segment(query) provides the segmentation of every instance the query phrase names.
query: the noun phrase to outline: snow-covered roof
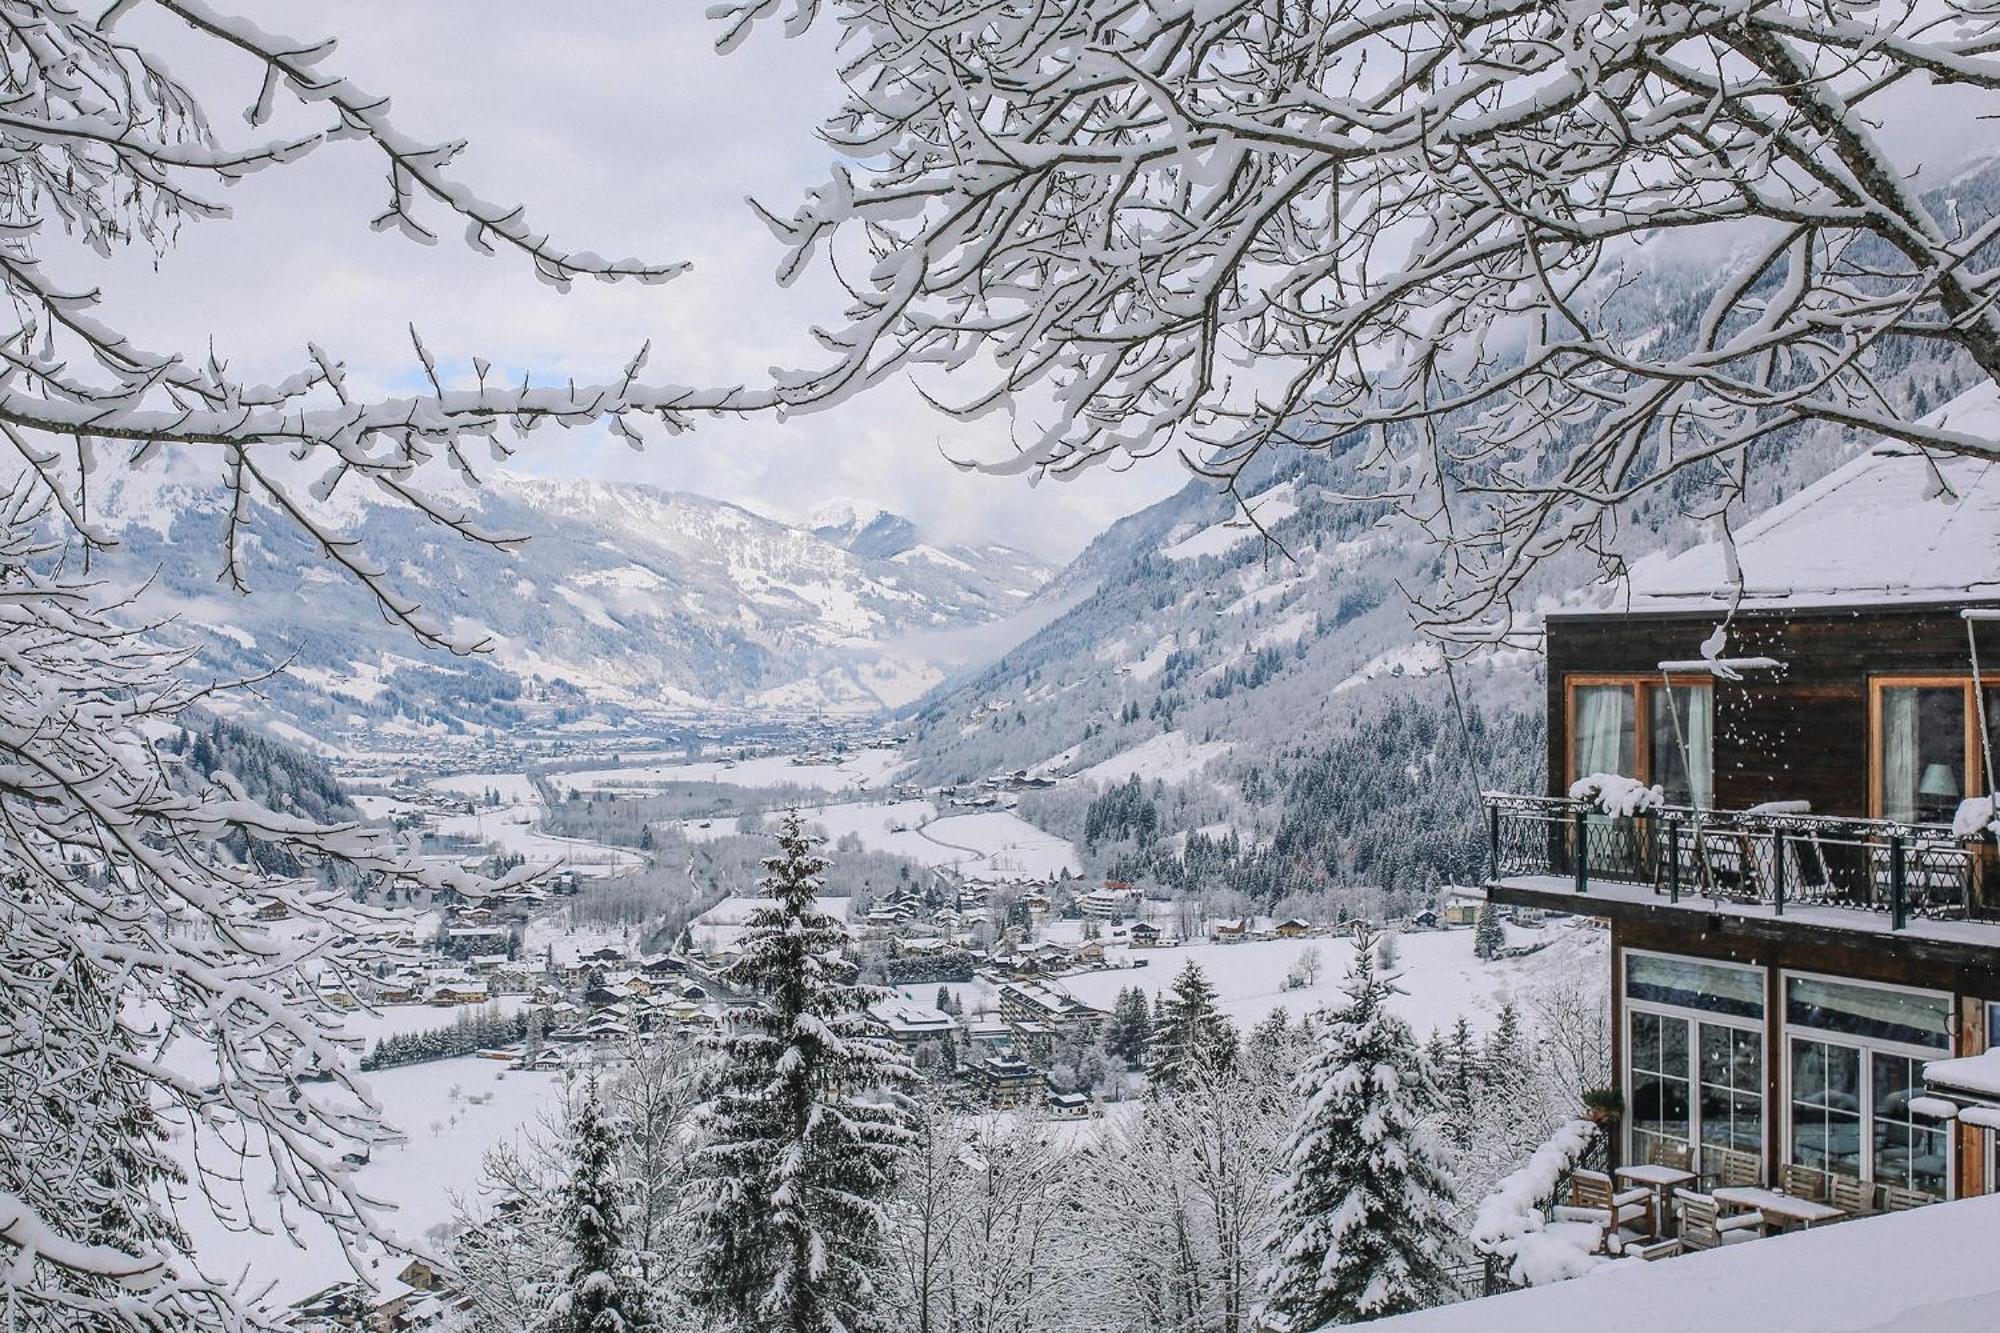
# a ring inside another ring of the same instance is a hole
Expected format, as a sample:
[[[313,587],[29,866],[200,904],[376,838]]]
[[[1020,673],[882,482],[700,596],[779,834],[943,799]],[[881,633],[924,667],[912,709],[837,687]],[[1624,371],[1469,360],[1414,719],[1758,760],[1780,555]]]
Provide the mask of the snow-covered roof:
[[[1925,1083],[1930,1087],[1953,1095],[1972,1097],[2000,1103],[2000,1047],[1978,1055],[1928,1062],[1924,1070]]]
[[[2000,463],[1954,455],[1927,455],[1900,444],[1882,443],[1744,525],[1734,534],[1747,607],[1956,603],[2000,599]],[[1727,607],[1732,593],[1723,547],[1719,540],[1670,556],[1650,556],[1633,563],[1629,596],[1616,599],[1615,611],[1709,610]],[[1927,423],[2000,442],[2000,390],[1987,383],[1959,397],[1927,419]]]
[[[908,1035],[942,1034],[950,1031],[957,1025],[952,1016],[932,1007],[899,998],[891,997],[871,1006],[868,1012],[893,1032]]]
[[[1991,1261],[1991,1237],[2000,1226],[2000,1196],[1987,1196],[1801,1231],[1655,1262],[1620,1260],[1576,1280],[1378,1321],[1369,1327],[1382,1333],[1550,1333],[1554,1330],[1603,1329],[1626,1333],[1684,1333],[1698,1329],[1752,1329],[1759,1333],[1819,1333],[1836,1328],[1857,1333],[1970,1333],[1991,1328],[2000,1298],[2000,1266]]]

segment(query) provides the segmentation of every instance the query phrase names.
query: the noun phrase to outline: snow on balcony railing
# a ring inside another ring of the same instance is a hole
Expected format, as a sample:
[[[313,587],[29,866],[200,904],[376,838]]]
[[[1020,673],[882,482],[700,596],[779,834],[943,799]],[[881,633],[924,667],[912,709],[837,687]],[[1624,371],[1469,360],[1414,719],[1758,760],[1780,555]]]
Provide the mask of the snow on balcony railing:
[[[1514,1286],[1536,1286],[1579,1277],[1609,1261],[1599,1250],[1603,1230],[1592,1225],[1551,1221],[1555,1207],[1573,1172],[1600,1143],[1598,1127],[1586,1119],[1567,1122],[1518,1169],[1507,1177],[1478,1205],[1472,1233],[1473,1246]]]
[[[1887,912],[1893,929],[1902,929],[1911,916],[1948,919],[2000,916],[2000,903],[1982,903],[1975,886],[1978,839],[1959,836],[1947,827],[1810,815],[1783,803],[1746,811],[1705,810],[1620,800],[1617,815],[1607,815],[1593,790],[1582,799],[1486,793],[1489,882],[1529,876],[1564,878],[1582,895],[1596,882],[1647,885],[1672,902],[1685,898],[1768,905],[1780,914],[1790,905]]]

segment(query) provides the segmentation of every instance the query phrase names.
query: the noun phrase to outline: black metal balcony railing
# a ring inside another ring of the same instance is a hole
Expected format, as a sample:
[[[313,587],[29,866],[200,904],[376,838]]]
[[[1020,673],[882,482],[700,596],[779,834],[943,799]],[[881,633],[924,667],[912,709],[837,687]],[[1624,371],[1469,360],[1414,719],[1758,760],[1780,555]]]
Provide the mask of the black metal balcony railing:
[[[1954,838],[1948,828],[1798,814],[1717,811],[1675,807],[1630,817],[1606,817],[1592,804],[1563,798],[1487,793],[1489,879],[1529,876],[1565,876],[1582,895],[1596,882],[1647,885],[1672,902],[1684,898],[1768,905],[1780,914],[1789,906],[1830,906],[1887,913],[1892,929],[1903,929],[1910,917],[1956,919],[2000,917],[2000,901],[1986,907],[1978,843]]]

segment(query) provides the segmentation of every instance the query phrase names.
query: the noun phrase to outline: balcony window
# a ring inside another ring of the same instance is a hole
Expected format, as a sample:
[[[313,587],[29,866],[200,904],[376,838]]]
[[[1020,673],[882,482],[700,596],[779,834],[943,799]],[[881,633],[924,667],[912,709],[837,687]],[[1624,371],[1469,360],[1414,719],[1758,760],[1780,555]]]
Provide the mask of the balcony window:
[[[1635,776],[1635,696],[1630,685],[1582,685],[1573,690],[1573,779],[1599,773]]]
[[[1659,785],[1670,804],[1708,807],[1713,801],[1713,691],[1711,681],[1676,680],[1669,685],[1659,678],[1631,677],[1574,678],[1569,685],[1570,782],[1594,773],[1612,773]]]
[[[1871,812],[1877,817],[1905,823],[1950,824],[1962,799],[1983,794],[1986,786],[1979,722],[1969,677],[1924,677],[1879,678],[1871,682],[1872,761]],[[2000,740],[2000,695],[1987,691],[1988,732]]]

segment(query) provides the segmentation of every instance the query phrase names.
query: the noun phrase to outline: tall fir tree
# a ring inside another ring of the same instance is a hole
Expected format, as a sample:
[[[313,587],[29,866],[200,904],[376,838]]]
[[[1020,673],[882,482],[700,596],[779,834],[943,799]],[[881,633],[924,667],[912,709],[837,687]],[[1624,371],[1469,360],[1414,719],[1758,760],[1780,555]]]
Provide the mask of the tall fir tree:
[[[913,1104],[903,1089],[916,1078],[908,1056],[893,1042],[877,1035],[865,1011],[886,992],[857,984],[842,924],[817,906],[820,877],[827,865],[795,810],[780,822],[779,854],[766,859],[763,886],[773,903],[752,913],[739,958],[724,974],[729,984],[760,996],[757,1004],[735,1011],[713,1041],[720,1058],[706,1111],[707,1137],[698,1155],[699,1262],[695,1294],[711,1328],[760,1333],[865,1333],[885,1327],[874,1277],[880,1266],[886,1201],[901,1158],[916,1141]]]
[[[559,1200],[559,1224],[571,1251],[561,1287],[536,1333],[647,1333],[657,1327],[638,1261],[624,1242],[625,1189],[617,1167],[620,1127],[604,1113],[597,1081],[593,1075],[578,1093],[571,1108],[569,1131],[570,1170]]]
[[[1191,1078],[1197,1070],[1222,1071],[1234,1064],[1239,1039],[1232,1023],[1218,1008],[1215,988],[1199,965],[1190,959],[1178,975],[1170,991],[1160,996],[1151,1039],[1147,1067],[1152,1088],[1168,1091]]]
[[[1307,1330],[1400,1314],[1435,1304],[1446,1290],[1442,1259],[1453,1243],[1454,1190],[1445,1148],[1430,1128],[1443,1103],[1436,1076],[1407,1025],[1386,1007],[1396,988],[1376,974],[1372,938],[1362,938],[1346,983],[1344,1007],[1322,1014],[1315,1055],[1298,1080],[1305,1106],[1285,1148],[1266,1280],[1269,1309],[1290,1329]]]
[[[1125,1063],[1128,1068],[1138,1068],[1145,1062],[1152,1035],[1153,1019],[1150,1005],[1144,990],[1134,986],[1121,989],[1116,999],[1105,1037],[1105,1047],[1111,1054]]]
[[[1490,898],[1481,904],[1475,923],[1474,948],[1475,955],[1482,960],[1493,960],[1505,947],[1505,933],[1495,905]]]

